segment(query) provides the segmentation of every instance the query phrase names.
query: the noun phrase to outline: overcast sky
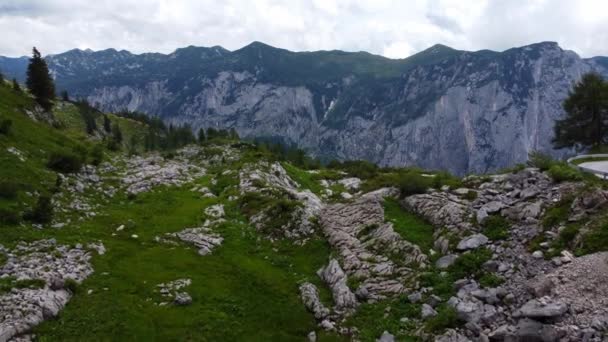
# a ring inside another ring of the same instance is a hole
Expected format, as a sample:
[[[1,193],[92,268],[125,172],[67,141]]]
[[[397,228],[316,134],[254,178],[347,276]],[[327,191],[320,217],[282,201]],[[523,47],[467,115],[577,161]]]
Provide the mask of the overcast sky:
[[[438,43],[465,50],[493,49],[499,51],[540,41],[557,41],[563,48],[575,51],[585,57],[608,54],[608,0],[312,0],[36,0],[0,0],[0,55],[14,56],[27,55],[34,44],[45,54],[58,53],[74,48],[99,50],[107,48],[126,49],[133,52],[171,52],[177,48],[190,45],[203,46],[220,45],[232,51],[257,40],[275,46],[297,51],[338,49],[350,51],[366,51],[394,58],[403,58]]]

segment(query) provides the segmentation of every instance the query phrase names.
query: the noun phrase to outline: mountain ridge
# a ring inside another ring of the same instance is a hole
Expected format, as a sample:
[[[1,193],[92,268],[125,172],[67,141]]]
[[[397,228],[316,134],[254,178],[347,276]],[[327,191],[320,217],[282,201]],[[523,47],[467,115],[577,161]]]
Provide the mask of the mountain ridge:
[[[67,89],[75,98],[84,98],[108,111],[133,110],[159,116],[169,123],[191,125],[194,129],[214,127],[236,129],[244,138],[269,138],[302,148],[314,156],[329,159],[365,159],[382,165],[417,166],[429,169],[445,169],[458,174],[490,172],[525,161],[530,151],[539,150],[559,157],[569,154],[564,150],[554,150],[551,143],[553,122],[564,115],[561,105],[573,83],[585,72],[596,71],[608,76],[608,63],[603,56],[585,59],[553,42],[541,42],[499,52],[486,50],[462,51],[438,44],[404,59],[393,59],[361,52],[325,51],[293,52],[256,41],[238,50],[230,51],[220,48],[185,47],[170,54],[133,54],[105,50],[74,57],[63,54],[46,57],[59,89]],[[0,70],[9,65],[0,61]]]

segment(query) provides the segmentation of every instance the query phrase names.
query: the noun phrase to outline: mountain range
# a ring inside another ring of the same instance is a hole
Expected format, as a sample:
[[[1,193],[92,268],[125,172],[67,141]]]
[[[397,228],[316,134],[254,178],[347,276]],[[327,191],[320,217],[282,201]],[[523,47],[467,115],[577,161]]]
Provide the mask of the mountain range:
[[[584,73],[592,71],[608,76],[608,57],[583,58],[553,42],[543,42],[500,52],[485,50],[470,52],[437,45],[404,59],[391,59],[363,52],[324,51],[294,52],[255,42],[238,50],[230,51],[221,47],[186,47],[169,54],[151,53],[138,54],[112,49],[97,51],[76,49],[45,57],[59,90],[67,90],[72,97],[83,98],[107,111],[129,110],[144,112],[174,124],[189,124],[194,128],[235,128],[242,137],[267,139],[298,147],[322,159],[361,159],[388,166],[417,166],[427,169],[443,169],[458,174],[490,172],[526,161],[529,152],[536,150],[563,157],[572,151],[554,149],[551,144],[554,121],[565,115],[562,104],[572,86]],[[28,59],[0,57],[0,71],[23,81]]]

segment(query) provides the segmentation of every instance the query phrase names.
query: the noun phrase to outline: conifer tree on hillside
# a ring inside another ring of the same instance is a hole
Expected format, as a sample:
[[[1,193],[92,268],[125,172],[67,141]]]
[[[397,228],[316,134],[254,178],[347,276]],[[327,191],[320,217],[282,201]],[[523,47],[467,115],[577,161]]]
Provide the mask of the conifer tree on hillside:
[[[203,144],[204,143],[206,139],[205,132],[204,128],[200,128],[198,132],[198,142],[199,144]]]
[[[12,83],[12,87],[15,92],[22,92],[21,87],[15,78],[13,78]]]
[[[1,85],[4,81],[4,76],[2,72],[1,71],[0,69],[0,83]]]
[[[608,83],[599,75],[594,73],[590,73],[583,76],[581,80],[576,84],[563,105],[567,115],[564,119],[555,121],[555,135],[553,142],[557,148],[577,146],[590,147],[598,147],[606,143],[608,136]]]
[[[34,47],[33,50],[33,54],[27,69],[27,76],[26,85],[29,90],[43,109],[48,111],[52,109],[53,101],[55,98],[55,88],[54,83],[49,73],[49,70],[45,60],[41,56],[40,52]]]
[[[103,123],[104,131],[107,133],[111,133],[112,131],[111,126],[111,122],[108,116],[104,114],[103,117]]]

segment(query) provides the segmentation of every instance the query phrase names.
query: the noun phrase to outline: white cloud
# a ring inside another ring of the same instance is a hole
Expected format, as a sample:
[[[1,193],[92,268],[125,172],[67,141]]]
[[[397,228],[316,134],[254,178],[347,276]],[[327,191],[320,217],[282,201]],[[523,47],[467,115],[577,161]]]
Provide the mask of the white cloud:
[[[604,0],[399,0],[217,0],[0,0],[0,55],[18,56],[28,54],[34,44],[44,53],[59,53],[75,47],[98,50],[111,47],[139,53],[149,51],[170,52],[179,47],[190,45],[207,46],[220,45],[233,50],[257,40],[279,47],[300,51],[340,49],[350,51],[367,51],[395,58],[403,58],[437,43],[468,50],[489,49],[500,50],[546,40],[558,41],[563,48],[574,50],[583,56],[608,55],[608,3]]]

